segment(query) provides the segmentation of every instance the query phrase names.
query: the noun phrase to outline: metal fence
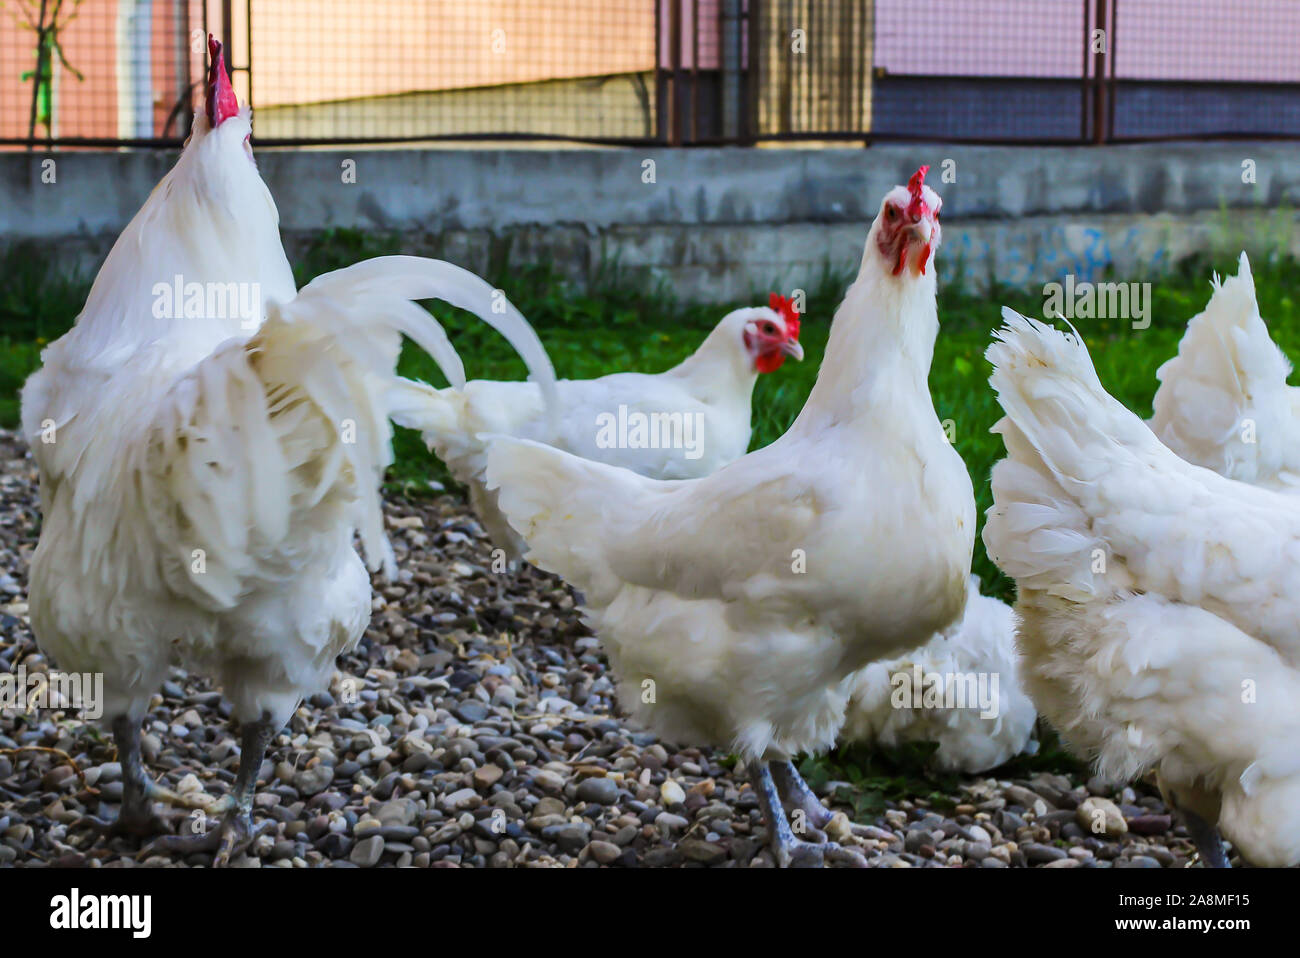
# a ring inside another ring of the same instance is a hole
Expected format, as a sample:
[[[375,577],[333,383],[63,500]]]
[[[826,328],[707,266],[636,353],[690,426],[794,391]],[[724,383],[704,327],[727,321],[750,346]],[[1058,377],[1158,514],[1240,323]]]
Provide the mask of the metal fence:
[[[263,145],[525,139],[617,144],[746,144],[769,140],[859,141],[895,139],[1024,143],[1084,143],[1198,137],[1300,137],[1300,3],[1290,0],[366,0],[0,0],[0,147],[175,145],[185,136],[204,76],[207,31],[225,38],[237,94],[256,108],[255,135]]]

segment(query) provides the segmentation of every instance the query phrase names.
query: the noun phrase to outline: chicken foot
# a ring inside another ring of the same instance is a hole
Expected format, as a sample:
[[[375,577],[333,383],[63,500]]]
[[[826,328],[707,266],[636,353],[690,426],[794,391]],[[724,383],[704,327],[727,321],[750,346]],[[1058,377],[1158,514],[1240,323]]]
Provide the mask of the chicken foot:
[[[761,811],[768,825],[770,843],[774,857],[780,867],[820,867],[827,861],[865,867],[866,863],[863,856],[834,842],[815,843],[795,836],[783,807],[776,783],[773,779],[772,768],[787,763],[773,762],[758,762],[750,769],[750,780],[758,799]]]
[[[157,852],[174,852],[186,855],[201,851],[215,851],[213,867],[225,867],[235,853],[249,844],[269,823],[254,827],[251,813],[257,778],[268,747],[277,730],[268,714],[260,719],[244,724],[241,734],[241,755],[236,779],[231,793],[205,810],[210,814],[223,814],[220,826],[197,835],[163,836],[139,854],[141,858]]]
[[[124,715],[113,719],[112,730],[123,775],[123,798],[118,817],[112,821],[90,818],[90,823],[99,832],[110,837],[123,834],[145,837],[168,831],[167,822],[153,811],[153,803],[159,802],[180,810],[193,810],[207,807],[202,802],[159,785],[148,774],[143,763],[141,743],[142,737],[139,721]]]

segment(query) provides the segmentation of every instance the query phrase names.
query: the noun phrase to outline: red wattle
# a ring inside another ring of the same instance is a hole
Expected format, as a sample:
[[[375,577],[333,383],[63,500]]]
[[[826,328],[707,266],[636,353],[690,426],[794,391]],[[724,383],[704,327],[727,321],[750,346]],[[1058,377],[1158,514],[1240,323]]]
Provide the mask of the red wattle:
[[[755,358],[755,369],[760,373],[769,373],[774,372],[780,368],[786,359],[786,354],[779,351],[762,353]]]
[[[893,275],[899,275],[904,268],[907,254],[907,245],[904,241],[900,246],[897,263],[893,271]]]

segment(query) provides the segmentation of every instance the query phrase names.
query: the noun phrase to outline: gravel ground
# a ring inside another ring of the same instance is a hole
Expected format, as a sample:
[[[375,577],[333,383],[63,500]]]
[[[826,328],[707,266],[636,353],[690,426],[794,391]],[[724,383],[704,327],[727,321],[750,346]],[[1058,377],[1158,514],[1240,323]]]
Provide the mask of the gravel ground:
[[[772,867],[757,803],[734,762],[721,753],[674,746],[629,725],[613,698],[614,684],[597,642],[578,620],[572,594],[560,581],[535,571],[491,573],[490,545],[463,501],[445,497],[388,503],[387,516],[401,571],[397,584],[376,580],[373,621],[358,650],[342,659],[332,689],[305,702],[268,751],[254,817],[275,823],[234,864],[247,867],[361,866],[478,867],[710,866]],[[1154,793],[1041,774],[1032,780],[970,779],[948,800],[889,801],[866,839],[850,839],[875,867],[1182,867],[1193,847]],[[210,864],[210,855],[143,857],[135,839],[103,837],[84,823],[85,816],[114,817],[123,786],[110,737],[64,713],[0,714],[0,865],[116,866]],[[230,710],[207,680],[176,670],[152,703],[143,745],[149,771],[176,789],[222,796],[234,780],[238,749],[226,719]],[[11,434],[0,433],[0,672],[47,668],[27,626],[24,583],[38,522],[35,469]],[[1092,821],[1105,820],[1109,834],[1092,834]]]

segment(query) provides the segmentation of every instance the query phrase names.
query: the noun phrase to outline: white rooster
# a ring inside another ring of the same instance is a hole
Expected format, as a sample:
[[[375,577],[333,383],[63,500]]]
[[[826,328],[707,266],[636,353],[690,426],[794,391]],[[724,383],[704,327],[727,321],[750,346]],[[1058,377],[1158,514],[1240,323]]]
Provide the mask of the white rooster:
[[[1240,257],[1237,275],[1222,281],[1214,276],[1213,293],[1203,312],[1191,319],[1176,356],[1165,363],[1156,374],[1163,384],[1156,393],[1150,426],[1162,442],[1185,459],[1230,478],[1295,494],[1300,492],[1300,391],[1286,384],[1292,365],[1273,341],[1260,314],[1250,264],[1244,251]]]
[[[745,454],[751,437],[751,399],[758,375],[777,371],[788,356],[802,360],[799,314],[789,300],[773,292],[766,307],[737,309],[724,317],[696,351],[680,364],[660,374],[624,372],[586,380],[560,380],[556,385],[560,432],[555,435],[539,387],[534,382],[471,381],[462,389],[434,390],[422,384],[410,384],[393,416],[399,424],[418,429],[458,480],[468,486],[474,507],[494,541],[514,560],[523,555],[524,544],[498,511],[495,494],[483,488],[488,436],[511,436],[549,442],[583,457],[623,467],[659,480],[705,476]]]
[[[895,747],[904,742],[926,742],[938,745],[930,760],[939,770],[971,773],[984,772],[1036,747],[1032,740],[1037,711],[1023,687],[1015,644],[1015,617],[1010,605],[979,592],[979,578],[971,575],[963,617],[916,649],[895,659],[873,663],[854,677],[841,742]],[[936,703],[925,698],[919,683],[944,698]],[[989,703],[981,703],[980,691],[989,695]]]
[[[993,503],[983,537],[991,556],[1018,583],[1019,651],[1031,696],[1068,742],[1113,780],[1126,780],[1155,768],[1167,799],[1182,813],[1205,862],[1220,866],[1227,863],[1213,826],[1217,823],[1246,859],[1260,865],[1293,865],[1300,861],[1300,628],[1300,503],[1295,498],[1225,478],[1183,460],[1162,444],[1144,423],[1105,392],[1081,340],[1004,309],[1006,324],[989,350],[993,384],[1007,417],[998,424],[1009,455],[993,469]]]
[[[917,645],[958,617],[964,606],[974,530],[974,498],[967,471],[940,427],[926,382],[938,328],[932,255],[939,242],[939,197],[923,184],[926,167],[886,195],[868,236],[859,274],[837,311],[817,381],[797,420],[783,437],[701,479],[661,481],[525,440],[500,439],[489,449],[487,479],[510,523],[529,542],[528,558],[583,590],[587,614],[620,676],[622,703],[666,739],[734,749],[747,761],[778,864],[820,863],[824,856],[862,861],[853,851],[797,838],[782,808],[783,797],[816,829],[832,818],[789,763],[794,754],[831,747],[843,723],[853,673],[870,662]]]
[[[249,110],[239,111],[216,40],[210,39],[211,65],[205,114],[198,115],[183,154],[115,243],[73,329],[46,349],[22,396],[22,423],[39,469],[44,520],[30,575],[31,623],[38,641],[63,669],[104,674],[104,715],[116,737],[125,779],[120,825],[140,832],[155,827],[150,802],[187,803],[151,780],[141,764],[140,723],[169,666],[177,663],[213,675],[223,686],[243,727],[239,772],[231,793],[209,812],[223,811],[218,861],[251,832],[250,807],[265,748],[306,694],[328,685],[336,656],[356,644],[370,618],[371,580],[352,543],[359,532],[371,569],[394,564],[383,526],[378,486],[391,454],[388,402],[403,332],[432,352],[453,382],[464,382],[463,369],[437,323],[410,300],[438,297],[475,311],[506,334],[540,377],[552,376],[544,350],[518,311],[495,312],[488,284],[449,264],[409,257],[384,257],[324,275],[297,292],[278,235],[278,212],[252,161]]]

